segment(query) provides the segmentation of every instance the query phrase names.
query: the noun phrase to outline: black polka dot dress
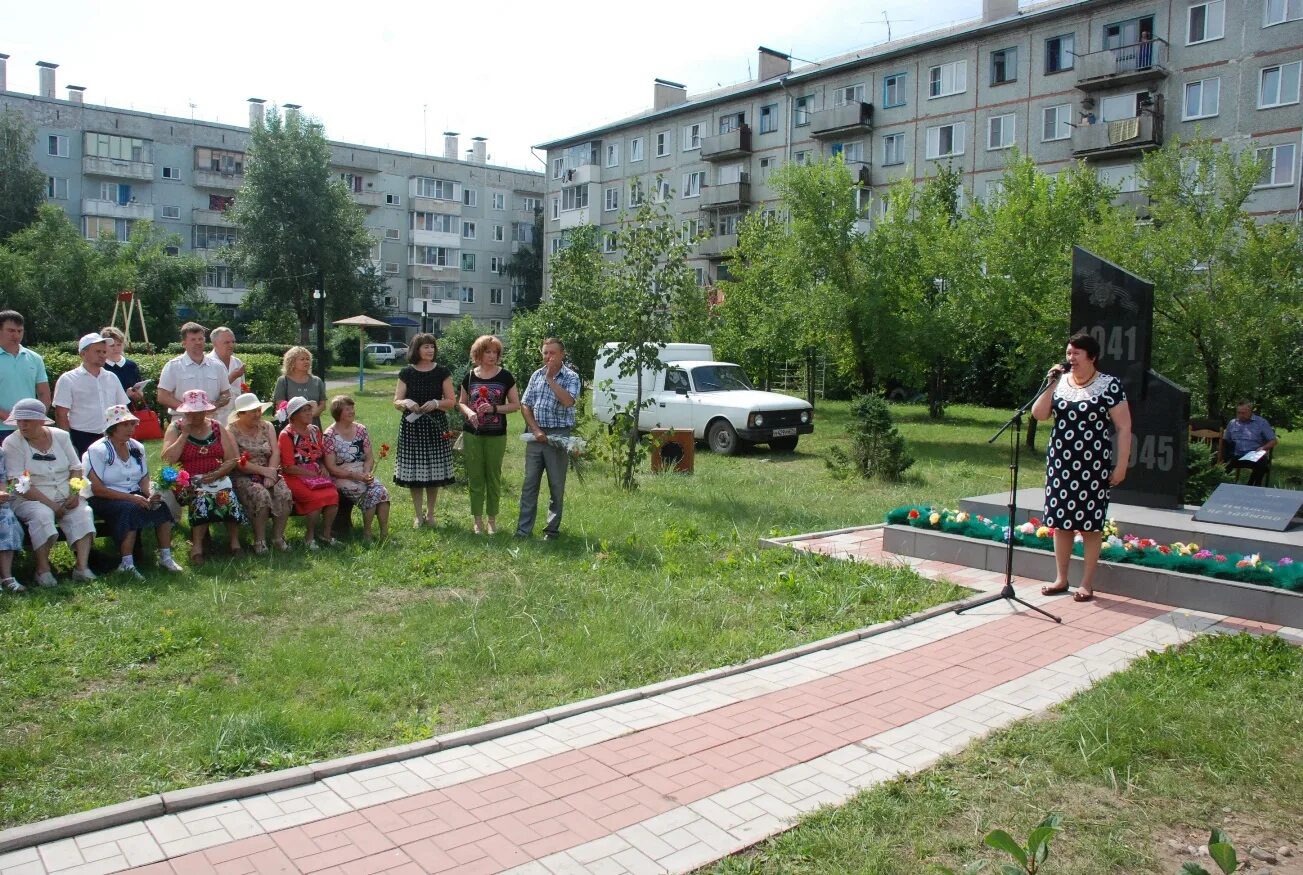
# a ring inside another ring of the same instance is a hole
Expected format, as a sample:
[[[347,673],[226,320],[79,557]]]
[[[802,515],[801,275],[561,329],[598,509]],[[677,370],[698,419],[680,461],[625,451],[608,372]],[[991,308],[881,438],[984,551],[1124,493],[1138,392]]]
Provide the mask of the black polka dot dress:
[[[1077,387],[1069,374],[1060,379],[1053,395],[1054,424],[1048,449],[1044,523],[1057,529],[1080,531],[1101,531],[1107,516],[1109,481],[1113,468],[1112,426],[1109,414],[1112,408],[1126,400],[1124,389],[1116,377],[1099,372],[1086,386]]]

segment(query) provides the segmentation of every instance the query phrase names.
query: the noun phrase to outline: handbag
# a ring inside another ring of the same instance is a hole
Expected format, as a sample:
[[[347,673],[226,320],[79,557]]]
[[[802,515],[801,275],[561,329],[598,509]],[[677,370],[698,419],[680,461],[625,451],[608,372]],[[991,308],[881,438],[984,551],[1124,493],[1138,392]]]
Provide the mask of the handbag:
[[[303,477],[302,481],[309,489],[316,490],[320,490],[330,488],[334,488],[334,481],[329,477],[323,476]]]
[[[160,419],[154,410],[147,408],[132,411],[139,421],[132,436],[138,440],[162,440],[163,434]]]

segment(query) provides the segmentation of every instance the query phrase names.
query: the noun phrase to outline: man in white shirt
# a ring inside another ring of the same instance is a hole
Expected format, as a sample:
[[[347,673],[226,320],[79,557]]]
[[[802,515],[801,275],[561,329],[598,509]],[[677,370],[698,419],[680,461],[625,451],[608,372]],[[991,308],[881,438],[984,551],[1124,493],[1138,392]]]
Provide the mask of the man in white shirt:
[[[238,387],[245,373],[245,365],[233,352],[236,340],[233,330],[225,326],[221,326],[212,330],[209,336],[212,347],[210,357],[218,361],[227,372],[229,389],[232,399],[239,394]],[[233,400],[219,406],[214,415],[223,425],[227,424]]]
[[[77,454],[82,455],[92,443],[102,437],[106,411],[109,406],[129,403],[119,379],[103,367],[107,356],[107,342],[100,334],[92,332],[81,337],[78,344],[82,364],[74,370],[66,372],[57,379],[53,398],[54,412],[58,427],[68,431]]]
[[[181,328],[181,339],[185,351],[167,362],[160,373],[157,396],[159,402],[172,411],[181,404],[181,395],[192,389],[202,389],[207,393],[211,402],[220,408],[231,400],[230,383],[226,367],[218,360],[206,355],[204,350],[206,327],[194,322],[187,322]]]

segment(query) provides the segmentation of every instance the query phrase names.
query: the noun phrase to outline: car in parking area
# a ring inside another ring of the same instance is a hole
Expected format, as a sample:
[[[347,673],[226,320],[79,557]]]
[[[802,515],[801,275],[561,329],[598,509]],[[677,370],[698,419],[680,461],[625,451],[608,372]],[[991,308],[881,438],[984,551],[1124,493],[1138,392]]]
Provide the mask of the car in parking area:
[[[406,361],[408,350],[405,345],[396,343],[374,343],[364,346],[365,355],[375,364],[389,364]]]

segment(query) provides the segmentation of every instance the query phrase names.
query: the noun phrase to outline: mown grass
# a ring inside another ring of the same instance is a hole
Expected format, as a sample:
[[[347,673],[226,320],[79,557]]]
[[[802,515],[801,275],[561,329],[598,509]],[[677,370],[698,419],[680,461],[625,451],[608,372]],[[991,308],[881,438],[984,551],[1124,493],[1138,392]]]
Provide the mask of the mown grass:
[[[1275,837],[1278,843],[1299,842],[1303,803],[1303,651],[1281,639],[1210,635],[1184,646],[1148,656],[1040,718],[1022,721],[911,777],[895,780],[863,793],[845,805],[816,812],[791,831],[707,869],[714,875],[760,875],[764,873],[873,873],[877,875],[936,872],[981,858],[1000,863],[996,852],[982,847],[982,838],[990,829],[1004,828],[1022,841],[1048,811],[1064,815],[1064,832],[1054,840],[1046,871],[1059,875],[1175,871],[1161,836],[1195,834],[1206,837],[1209,826],[1223,825],[1246,859],[1250,835]]]

